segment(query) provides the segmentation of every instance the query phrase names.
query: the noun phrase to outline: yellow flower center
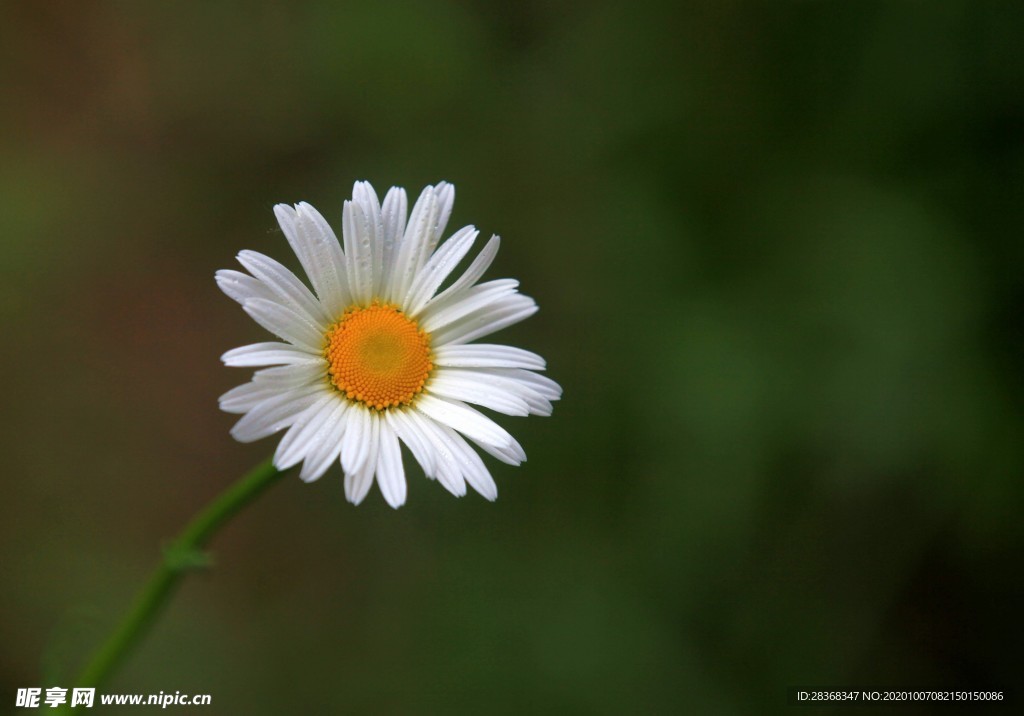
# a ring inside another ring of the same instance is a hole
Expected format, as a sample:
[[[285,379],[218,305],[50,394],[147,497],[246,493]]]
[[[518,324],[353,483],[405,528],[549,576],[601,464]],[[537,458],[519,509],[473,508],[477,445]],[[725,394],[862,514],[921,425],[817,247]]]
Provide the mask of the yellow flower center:
[[[430,354],[429,335],[395,306],[376,302],[367,307],[350,306],[338,322],[329,329],[326,335],[325,356],[329,364],[329,378],[334,387],[349,399],[379,410],[409,404],[422,389],[433,367]]]

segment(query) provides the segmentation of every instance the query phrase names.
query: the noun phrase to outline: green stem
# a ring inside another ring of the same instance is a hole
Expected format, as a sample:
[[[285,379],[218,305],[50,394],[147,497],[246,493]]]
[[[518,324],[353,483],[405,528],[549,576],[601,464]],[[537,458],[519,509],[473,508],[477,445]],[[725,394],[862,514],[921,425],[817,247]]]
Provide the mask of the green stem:
[[[240,510],[261,494],[282,474],[268,461],[254,469],[231,486],[197,515],[164,551],[164,559],[139,595],[130,611],[106,642],[96,651],[75,682],[75,687],[97,687],[101,686],[153,623],[157,615],[187,571],[193,568],[206,565],[208,561],[201,550],[218,529]]]

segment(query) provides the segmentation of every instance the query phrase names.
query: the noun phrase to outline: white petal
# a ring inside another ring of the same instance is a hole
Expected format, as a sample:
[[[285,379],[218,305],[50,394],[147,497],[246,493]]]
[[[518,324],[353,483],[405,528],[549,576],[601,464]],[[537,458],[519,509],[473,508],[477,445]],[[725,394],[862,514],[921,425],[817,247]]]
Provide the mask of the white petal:
[[[414,279],[434,250],[444,230],[451,212],[454,200],[454,187],[446,182],[441,182],[435,187],[428,186],[424,189],[414,207],[402,241],[395,258],[386,296],[389,300],[401,302],[408,293]]]
[[[455,198],[455,186],[445,181],[441,181],[433,188],[438,198],[438,213],[432,230],[432,234],[427,253],[425,254],[424,259],[432,252],[443,234],[451,215]]]
[[[379,437],[377,468],[377,481],[382,494],[389,505],[394,508],[401,506],[406,501],[407,489],[398,438],[387,420],[380,416],[373,416],[378,425]]]
[[[324,334],[314,325],[291,309],[268,300],[258,298],[247,300],[243,305],[244,310],[263,327],[283,339],[312,353],[320,352],[324,339]]]
[[[470,402],[511,416],[526,416],[530,414],[530,409],[526,401],[500,384],[490,384],[485,380],[476,380],[473,376],[450,371],[440,371],[430,380],[429,393],[440,397]]]
[[[358,473],[345,473],[344,486],[347,500],[355,505],[359,505],[365,498],[373,484],[373,477],[375,472],[376,464],[368,462]]]
[[[419,313],[441,285],[471,248],[479,232],[473,226],[467,226],[457,232],[438,249],[415,278],[408,294],[403,303],[407,314],[414,317]]]
[[[474,440],[472,441],[481,449],[502,462],[510,465],[517,466],[526,461],[526,456],[520,444],[516,442],[512,445],[505,447],[498,447]]]
[[[370,297],[380,296],[383,261],[383,253],[384,231],[382,209],[376,193],[370,182],[355,182],[353,189],[353,201],[361,207],[365,222],[360,233],[369,236],[372,249],[372,257],[370,275]]]
[[[221,356],[221,360],[228,366],[239,367],[248,367],[287,364],[322,363],[323,357],[317,354],[313,354],[289,344],[277,342],[263,342],[240,347],[228,351]]]
[[[303,283],[287,268],[275,260],[255,251],[244,250],[236,256],[240,263],[265,285],[278,298],[278,302],[288,306],[306,317],[323,330],[330,324],[331,320],[320,303]]]
[[[247,300],[253,298],[262,298],[276,300],[273,292],[264,284],[254,277],[238,271],[223,269],[216,272],[215,279],[218,286],[224,293],[237,302],[243,304]]]
[[[487,369],[487,373],[507,377],[520,382],[531,387],[544,397],[552,401],[559,400],[562,395],[562,390],[558,383],[547,377],[528,370],[514,369]]]
[[[426,186],[414,206],[402,240],[397,251],[391,273],[388,300],[399,301],[406,295],[420,263],[420,258],[423,254],[431,236],[431,229],[437,218],[437,199],[432,186]]]
[[[539,309],[532,298],[516,294],[504,298],[497,303],[469,315],[433,334],[432,339],[437,346],[452,344],[463,344],[498,331],[532,316]]]
[[[325,392],[297,418],[278,444],[274,457],[274,465],[280,470],[285,470],[293,466],[305,458],[312,448],[318,435],[326,420],[330,417],[339,401],[337,396]]]
[[[300,388],[313,387],[319,382],[321,375],[317,372],[294,371],[295,368],[309,368],[309,366],[282,366],[255,373],[251,382],[238,386],[221,396],[219,400],[220,407],[223,411],[231,413],[246,413],[264,401],[289,391],[293,391]],[[282,372],[281,368],[288,369]]]
[[[332,316],[339,316],[350,303],[350,296],[346,274],[346,258],[331,227],[317,210],[307,203],[303,202],[297,205],[295,226],[296,230],[297,244],[301,246],[301,252],[296,248],[296,252],[326,312]]]
[[[293,366],[272,366],[268,368],[261,368],[253,374],[253,379],[258,382],[262,380],[289,383],[308,381],[318,378],[323,378],[327,373],[327,361],[320,361],[316,363],[300,363]]]
[[[474,368],[520,368],[542,370],[547,366],[544,359],[535,353],[511,346],[492,344],[471,344],[469,345],[445,345],[434,350],[434,364],[438,366]]]
[[[458,401],[441,399],[430,395],[421,395],[415,404],[416,409],[428,417],[476,439],[497,446],[504,446],[509,444],[512,438],[510,434],[489,418]]]
[[[480,494],[491,502],[497,498],[497,487],[492,477],[478,454],[468,445],[463,437],[445,426],[440,426],[447,436],[456,460],[461,467],[464,479]]]
[[[375,235],[371,232],[369,219],[360,205],[351,201],[345,201],[343,211],[343,231],[349,289],[354,302],[365,305],[371,301],[373,290],[373,263]]]
[[[380,286],[376,289],[380,295],[390,297],[390,279],[397,250],[405,232],[408,204],[405,190],[398,187],[392,187],[385,197],[382,208],[383,234],[381,263],[382,271]]]
[[[510,462],[504,457],[506,456],[511,460],[522,462],[526,461],[526,455],[524,450],[515,438],[510,434],[505,432],[507,442],[503,445],[497,445],[481,440],[466,433],[464,434],[466,438],[472,441],[487,452],[493,455],[504,462]],[[465,409],[474,415],[484,420],[491,420],[470,405],[461,404]]]
[[[274,207],[275,215],[287,240],[293,251],[298,258],[315,291],[323,304],[326,291],[322,290],[325,283],[329,279],[323,277],[324,272],[328,273],[332,270],[331,266],[323,267],[319,265],[323,248],[317,246],[317,241],[308,236],[306,230],[300,231],[299,226],[299,213],[296,208],[285,204],[279,204]],[[326,230],[332,238],[333,234],[328,225]],[[309,221],[311,217],[306,217],[303,221]]]
[[[222,411],[237,414],[245,414],[262,402],[279,394],[280,390],[275,386],[251,382],[247,382],[232,389],[222,395],[219,399],[219,406]]]
[[[285,236],[297,257],[304,263],[302,255],[305,251],[304,245],[299,241],[296,226],[297,219],[295,208],[286,204],[278,204],[274,206],[274,213]]]
[[[356,408],[349,411],[351,416],[362,412],[365,416],[364,423],[365,429],[363,441],[365,442],[367,458],[357,472],[347,470],[344,484],[347,498],[354,504],[359,504],[365,497],[373,483],[373,478],[378,462],[379,421],[367,411]],[[355,424],[353,421],[347,428],[346,437]],[[344,460],[344,444],[342,450],[342,460]]]
[[[420,321],[425,331],[435,332],[473,313],[500,308],[511,297],[517,295],[518,280],[510,279],[499,279],[494,281],[483,283],[452,297],[443,303],[432,304],[423,311]]]
[[[435,475],[435,463],[436,459],[432,445],[415,426],[411,424],[410,417],[416,413],[412,411],[400,410],[389,410],[386,414],[386,418],[390,426],[396,434],[408,447],[428,478],[434,479]]]
[[[347,403],[342,400],[336,400],[332,409],[320,427],[312,445],[307,453],[299,476],[303,481],[310,482],[318,479],[339,456],[341,440],[347,425],[345,414],[347,410]]]
[[[326,378],[326,364],[305,364],[274,366],[257,370],[253,375],[253,382],[257,384],[263,384],[276,387],[281,390],[305,387],[316,387],[327,390],[328,384]]]
[[[413,410],[406,413],[408,420],[408,425],[421,436],[421,440],[429,445],[434,455],[435,469],[437,481],[455,496],[460,497],[466,495],[466,486],[461,467],[455,457],[453,448],[443,426],[431,419]]]
[[[450,385],[456,383],[455,392],[461,389],[466,391],[477,390],[487,392],[494,391],[513,396],[524,403],[529,410],[529,414],[548,416],[552,413],[552,406],[547,396],[551,392],[547,389],[540,389],[536,382],[518,375],[502,372],[498,369],[473,369],[443,368],[438,370],[430,385],[430,391],[436,392],[437,381],[443,379],[443,384]],[[487,407],[491,407],[486,403],[466,398],[461,398]],[[452,392],[444,389],[441,393]]]
[[[272,434],[291,425],[298,416],[321,395],[324,388],[317,386],[287,391],[265,400],[257,405],[235,424],[231,431],[232,437],[241,442],[252,442]]]
[[[345,474],[357,473],[366,463],[370,457],[370,445],[371,421],[370,411],[361,405],[355,405],[350,408],[348,416],[349,424],[342,439],[340,458]]]
[[[428,305],[442,304],[450,298],[473,286],[482,276],[493,261],[498,251],[500,244],[500,238],[493,234],[492,237],[459,279],[441,293],[432,299]]]

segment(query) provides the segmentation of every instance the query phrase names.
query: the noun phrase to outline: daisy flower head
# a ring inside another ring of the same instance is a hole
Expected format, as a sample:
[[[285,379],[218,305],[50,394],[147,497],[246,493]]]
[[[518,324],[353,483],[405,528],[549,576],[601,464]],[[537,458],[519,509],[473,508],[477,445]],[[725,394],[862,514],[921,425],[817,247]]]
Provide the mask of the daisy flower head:
[[[259,368],[250,380],[220,397],[221,410],[244,415],[230,431],[237,440],[247,443],[286,430],[275,451],[274,464],[281,471],[302,462],[301,479],[315,481],[336,461],[341,464],[347,500],[359,505],[375,481],[388,504],[396,508],[405,502],[407,491],[400,445],[404,444],[426,474],[457,496],[465,495],[467,484],[490,501],[497,497],[496,483],[471,443],[504,463],[519,465],[527,456],[511,434],[470,404],[509,415],[549,415],[562,390],[554,381],[537,373],[546,367],[542,357],[517,347],[473,342],[529,317],[538,310],[534,300],[517,292],[518,281],[507,279],[478,282],[497,254],[499,239],[494,235],[455,280],[442,287],[471,249],[479,232],[468,225],[441,242],[454,202],[454,186],[445,182],[424,188],[409,215],[405,189],[391,187],[381,203],[369,182],[356,182],[351,200],[343,203],[341,244],[326,219],[309,204],[277,205],[274,210],[281,229],[309,279],[312,291],[291,271],[269,256],[245,249],[237,257],[245,271],[221,270],[215,275],[219,287],[263,327],[283,340],[252,344],[228,351],[222,358],[226,365]]]

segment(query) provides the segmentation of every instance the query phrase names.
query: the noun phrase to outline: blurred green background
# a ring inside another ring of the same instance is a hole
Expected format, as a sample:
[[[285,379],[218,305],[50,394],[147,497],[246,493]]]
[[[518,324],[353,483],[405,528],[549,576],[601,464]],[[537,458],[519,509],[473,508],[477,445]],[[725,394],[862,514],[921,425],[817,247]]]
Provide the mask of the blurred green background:
[[[276,440],[238,445],[215,398],[248,375],[218,363],[221,352],[266,335],[215,287],[212,275],[248,247],[296,265],[270,211],[275,202],[311,201],[336,225],[354,179],[410,190],[447,178],[459,189],[451,229],[470,223],[505,240],[490,277],[516,276],[542,310],[498,339],[543,353],[566,394],[550,419],[502,418],[531,458],[519,470],[489,460],[501,498],[455,500],[409,464],[410,501],[396,513],[374,492],[359,509],[344,502],[339,469],[309,487],[290,477],[243,514],[213,542],[217,568],[192,577],[107,691],[211,693],[214,704],[194,713],[786,713],[786,687],[801,685],[1014,689],[1020,680],[1024,475],[1024,241],[1024,4],[1007,2],[564,3],[411,1],[395,3],[4,3],[0,40],[0,287],[4,496],[0,503],[0,675],[6,705],[17,687],[62,684],[130,602],[167,540],[206,501],[272,450]]]

